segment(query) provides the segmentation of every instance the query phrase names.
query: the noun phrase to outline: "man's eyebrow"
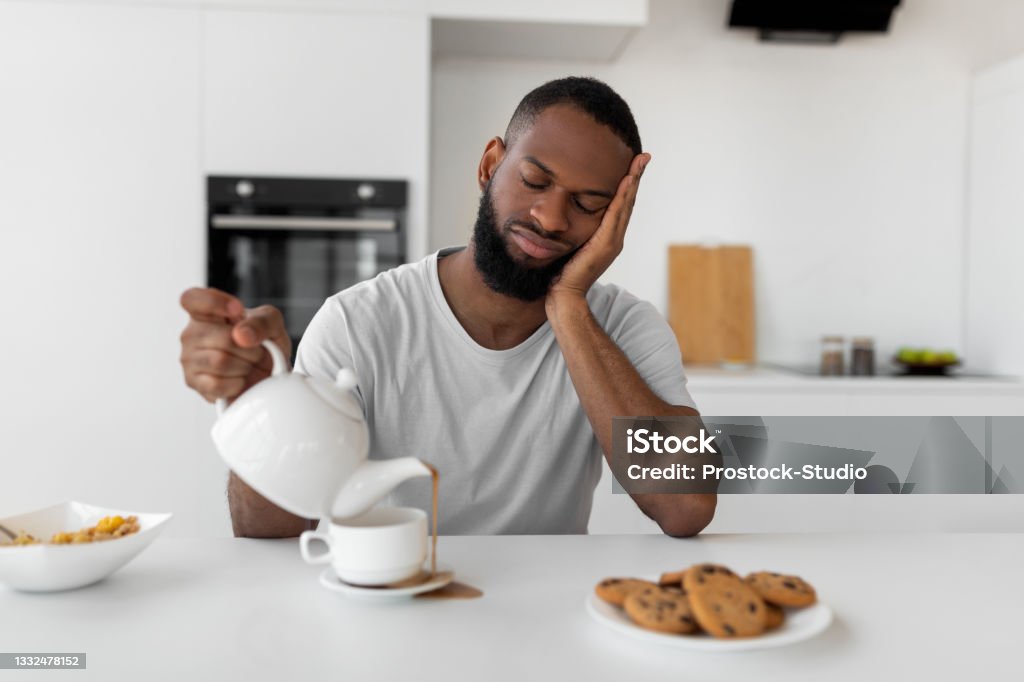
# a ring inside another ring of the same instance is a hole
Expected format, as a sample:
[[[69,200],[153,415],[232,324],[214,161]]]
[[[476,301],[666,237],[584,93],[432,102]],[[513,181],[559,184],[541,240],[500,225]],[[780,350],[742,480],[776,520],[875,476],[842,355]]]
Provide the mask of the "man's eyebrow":
[[[557,178],[556,174],[551,169],[534,157],[530,156],[524,156],[523,159],[535,165],[545,173],[553,178]],[[581,190],[575,194],[581,194],[598,196],[610,200],[614,199],[614,194],[600,190]]]

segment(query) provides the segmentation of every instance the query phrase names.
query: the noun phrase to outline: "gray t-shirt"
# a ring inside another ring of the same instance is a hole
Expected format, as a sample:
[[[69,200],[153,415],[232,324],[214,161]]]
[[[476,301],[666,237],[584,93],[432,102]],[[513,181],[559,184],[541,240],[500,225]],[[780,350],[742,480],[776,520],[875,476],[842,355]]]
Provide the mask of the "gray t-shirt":
[[[595,488],[602,472],[602,451],[576,393],[554,333],[547,321],[520,345],[508,350],[492,350],[479,346],[462,327],[443,296],[436,261],[458,249],[445,249],[420,261],[395,268],[331,296],[311,321],[298,348],[295,371],[332,380],[341,367],[351,367],[358,377],[358,397],[371,430],[371,459],[415,456],[433,464],[441,473],[439,493],[439,531],[443,534],[586,533]],[[595,284],[586,296],[595,319],[624,352],[654,392],[670,404],[696,407],[688,392],[677,340],[665,320],[650,304],[613,285]],[[405,481],[391,493],[385,503],[429,510],[431,502],[430,479],[422,478]]]

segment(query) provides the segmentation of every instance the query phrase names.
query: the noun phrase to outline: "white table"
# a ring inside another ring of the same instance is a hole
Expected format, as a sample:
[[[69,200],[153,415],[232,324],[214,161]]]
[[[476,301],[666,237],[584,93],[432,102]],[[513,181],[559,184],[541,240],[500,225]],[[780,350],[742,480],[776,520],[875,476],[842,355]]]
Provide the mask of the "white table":
[[[361,604],[324,589],[316,582],[320,568],[302,564],[295,540],[158,540],[145,553],[106,581],[88,588],[59,594],[26,595],[0,587],[0,650],[10,652],[87,652],[87,671],[0,671],[1,679],[188,680],[493,680],[723,680],[1020,679],[1024,591],[1019,575],[1024,562],[1024,534],[887,534],[709,535],[686,541],[659,536],[566,536],[442,537],[439,559],[456,567],[459,578],[484,590],[485,597],[470,601],[415,601],[396,604]],[[622,637],[590,619],[582,605],[593,584],[604,576],[648,574],[705,560],[725,563],[740,572],[764,568],[796,572],[810,580],[837,615],[830,629],[815,639],[787,648],[727,655],[690,653]]]

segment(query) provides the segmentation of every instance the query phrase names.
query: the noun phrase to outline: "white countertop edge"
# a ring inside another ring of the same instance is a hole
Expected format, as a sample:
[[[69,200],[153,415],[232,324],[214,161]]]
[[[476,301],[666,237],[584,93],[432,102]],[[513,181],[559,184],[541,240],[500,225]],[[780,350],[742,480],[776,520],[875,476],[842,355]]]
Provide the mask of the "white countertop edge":
[[[741,388],[759,391],[776,390],[791,390],[811,392],[863,392],[903,390],[910,392],[919,392],[923,389],[939,392],[961,393],[973,390],[1014,394],[1024,394],[1024,379],[1017,377],[965,377],[961,376],[935,377],[928,376],[910,377],[881,376],[865,377],[854,376],[832,377],[821,377],[765,367],[737,370],[729,370],[706,367],[687,367],[688,388],[703,392]]]

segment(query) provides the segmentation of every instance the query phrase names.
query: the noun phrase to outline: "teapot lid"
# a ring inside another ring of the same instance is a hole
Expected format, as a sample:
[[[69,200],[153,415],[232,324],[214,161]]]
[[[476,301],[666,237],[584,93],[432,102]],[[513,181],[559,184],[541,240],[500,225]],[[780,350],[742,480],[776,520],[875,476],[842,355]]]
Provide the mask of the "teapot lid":
[[[322,378],[314,376],[305,377],[313,391],[322,399],[335,409],[351,419],[362,421],[364,417],[361,409],[350,389],[355,388],[355,378],[351,370],[343,369],[339,371],[336,383],[332,383]]]

